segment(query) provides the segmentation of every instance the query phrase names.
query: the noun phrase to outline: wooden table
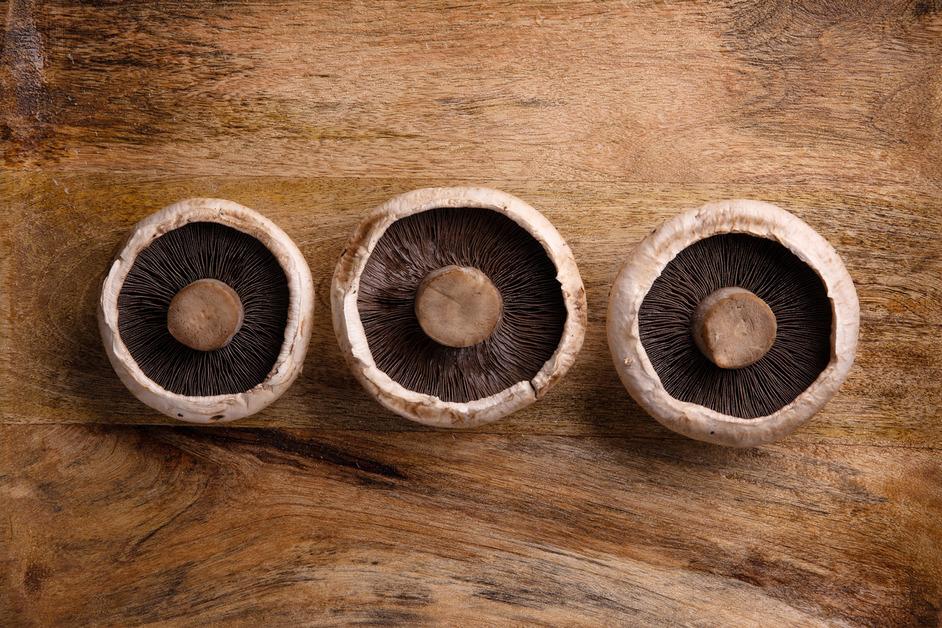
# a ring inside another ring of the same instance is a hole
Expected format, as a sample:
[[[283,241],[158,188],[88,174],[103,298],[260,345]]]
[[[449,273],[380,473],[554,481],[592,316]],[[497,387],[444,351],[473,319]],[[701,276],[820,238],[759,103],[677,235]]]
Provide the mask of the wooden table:
[[[386,623],[711,624],[933,624],[942,620],[942,13],[936,1],[663,3],[659,2],[449,4],[437,2],[128,3],[100,6],[7,0],[0,72],[0,625]],[[573,371],[544,401],[505,420],[469,431],[432,430],[400,419],[375,404],[348,374],[332,333],[327,292],[334,264],[361,214],[397,193],[425,185],[482,184],[515,193],[545,213],[572,245],[586,283],[590,313],[586,345]],[[778,444],[744,451],[689,441],[660,427],[627,397],[610,362],[604,330],[608,286],[630,248],[661,221],[702,202],[731,197],[771,200],[800,216],[834,243],[855,279],[862,307],[861,343],[855,367],[841,393],[812,422]],[[286,230],[307,256],[316,280],[318,316],[304,374],[282,400],[250,420],[210,429],[174,424],[136,401],[113,375],[98,340],[94,309],[104,270],[132,223],[168,203],[188,196],[219,196],[259,209]]]

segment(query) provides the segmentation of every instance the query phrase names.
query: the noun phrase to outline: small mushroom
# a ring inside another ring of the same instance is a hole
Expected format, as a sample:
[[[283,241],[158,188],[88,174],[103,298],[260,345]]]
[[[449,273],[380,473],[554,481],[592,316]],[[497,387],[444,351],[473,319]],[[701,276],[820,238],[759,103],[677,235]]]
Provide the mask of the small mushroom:
[[[608,339],[617,372],[630,394],[648,413],[670,429],[696,439],[729,446],[752,446],[777,440],[806,422],[835,394],[847,376],[855,355],[859,324],[859,304],[852,280],[836,251],[819,234],[795,216],[769,203],[740,200],[713,203],[680,215],[660,226],[637,246],[620,271],[609,298]]]
[[[493,421],[534,402],[568,371],[582,345],[586,322],[584,287],[570,249],[548,220],[522,200],[497,190],[465,187],[421,189],[398,196],[371,212],[359,225],[335,271],[331,297],[335,332],[354,375],[379,402],[400,415],[425,424],[450,427],[468,427]]]
[[[99,327],[107,354],[119,378],[140,401],[169,416],[196,423],[233,421],[261,410],[285,392],[301,371],[311,332],[314,300],[313,282],[306,261],[289,237],[270,221],[254,211],[230,201],[218,199],[190,199],[175,203],[137,223],[104,280],[99,307]]]

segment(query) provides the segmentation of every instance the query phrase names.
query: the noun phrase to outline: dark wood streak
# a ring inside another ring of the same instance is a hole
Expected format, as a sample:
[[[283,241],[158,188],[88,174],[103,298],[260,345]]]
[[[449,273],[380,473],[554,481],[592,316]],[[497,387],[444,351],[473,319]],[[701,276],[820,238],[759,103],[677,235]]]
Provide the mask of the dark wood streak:
[[[320,462],[356,471],[365,474],[376,475],[389,480],[403,480],[407,479],[400,470],[393,466],[371,459],[357,457],[324,443],[293,438],[285,430],[266,429],[201,430],[195,427],[193,436],[215,446],[234,446],[245,445],[248,453],[265,455],[265,462],[286,462],[297,457],[304,458],[303,462],[295,461],[299,468],[306,466],[304,462]],[[289,459],[279,455],[275,452],[288,455]]]
[[[29,159],[31,152],[49,131],[49,106],[45,75],[45,55],[42,35],[37,28],[36,17],[36,2],[32,0],[10,0],[7,7],[4,33],[0,53],[0,141],[3,147],[3,158],[6,163],[17,164]]]

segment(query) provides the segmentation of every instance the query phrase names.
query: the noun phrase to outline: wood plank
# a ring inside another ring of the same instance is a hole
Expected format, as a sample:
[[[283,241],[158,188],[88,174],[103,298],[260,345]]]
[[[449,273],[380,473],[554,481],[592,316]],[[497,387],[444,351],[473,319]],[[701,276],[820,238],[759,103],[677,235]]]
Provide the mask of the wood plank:
[[[905,184],[942,182],[942,132],[939,67],[942,62],[942,14],[934,1],[665,3],[656,1],[443,3],[431,0],[400,2],[244,2],[212,4],[194,1],[94,5],[11,0],[6,3],[5,50],[0,69],[0,141],[6,166],[47,170],[327,176],[590,180],[705,183]]]
[[[396,417],[373,402],[348,374],[334,339],[326,296],[333,267],[352,229],[364,212],[396,193],[424,185],[454,183],[436,180],[351,180],[274,177],[162,177],[20,173],[0,181],[0,198],[9,199],[2,213],[11,227],[3,241],[0,328],[0,421],[7,423],[159,423],[167,421],[138,402],[119,384],[100,346],[94,314],[100,281],[123,236],[135,221],[171,201],[194,195],[216,195],[239,201],[266,213],[294,238],[310,263],[318,291],[316,323],[304,374],[286,395],[266,411],[239,425],[311,427],[320,430],[426,430]],[[723,197],[753,197],[775,202],[799,215],[831,240],[846,261],[860,296],[863,320],[858,361],[841,393],[820,415],[791,438],[797,441],[942,447],[942,359],[938,339],[942,324],[942,193],[897,187],[737,186],[478,181],[517,194],[546,213],[572,245],[588,290],[589,326],[585,347],[571,374],[542,402],[505,420],[479,429],[483,433],[535,433],[604,435],[646,440],[672,438],[629,399],[611,367],[604,329],[609,286],[627,251],[656,225],[685,208]]]
[[[7,505],[0,520],[0,620],[7,625],[182,623],[272,624],[415,623],[596,625],[623,623],[822,625],[930,625],[942,618],[942,469],[937,451],[859,446],[824,447],[793,442],[746,451],[706,447],[680,437],[664,439],[657,447],[635,445],[625,439],[458,433],[320,433],[315,430],[248,430],[180,427],[0,426],[0,500]]]

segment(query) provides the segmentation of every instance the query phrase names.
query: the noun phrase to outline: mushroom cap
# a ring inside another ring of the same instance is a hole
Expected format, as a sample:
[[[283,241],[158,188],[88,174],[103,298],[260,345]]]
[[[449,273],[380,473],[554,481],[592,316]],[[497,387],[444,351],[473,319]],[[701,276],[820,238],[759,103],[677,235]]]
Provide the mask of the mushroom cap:
[[[570,248],[550,222],[535,209],[520,199],[498,190],[478,187],[421,188],[398,196],[371,211],[357,227],[335,270],[331,292],[333,322],[338,341],[353,374],[369,393],[387,408],[406,418],[428,425],[443,427],[471,427],[494,421],[533,403],[544,395],[571,368],[583,343],[587,314],[584,286]],[[505,215],[527,231],[540,243],[555,267],[567,315],[561,338],[556,350],[532,379],[519,382],[495,394],[466,402],[447,402],[438,397],[407,389],[378,368],[371,353],[358,309],[358,290],[360,277],[375,245],[394,221],[428,210],[448,207],[489,209]]]
[[[629,393],[648,413],[669,429],[695,439],[728,446],[747,447],[775,441],[797,429],[826,404],[836,393],[848,374],[855,357],[859,326],[859,303],[852,280],[837,252],[823,237],[794,215],[769,203],[749,200],[732,200],[712,203],[683,213],[666,222],[645,238],[634,250],[620,270],[611,291],[607,324],[609,345],[616,370]],[[665,390],[642,345],[639,329],[639,309],[650,288],[666,266],[683,249],[704,238],[724,233],[742,233],[777,241],[793,253],[820,277],[832,307],[831,354],[829,363],[812,384],[791,402],[772,414],[752,419],[730,416],[700,405],[676,399]]]
[[[98,311],[99,327],[105,350],[114,369],[125,386],[142,402],[167,416],[194,423],[227,422],[246,417],[266,407],[287,390],[301,372],[312,330],[314,306],[314,286],[308,265],[292,240],[272,222],[253,210],[228,200],[207,198],[192,198],[175,203],[147,217],[135,225],[104,280]],[[169,391],[146,376],[131,355],[118,330],[118,298],[125,280],[139,253],[153,241],[168,232],[194,222],[213,222],[225,225],[254,237],[270,250],[281,266],[287,279],[289,292],[288,314],[283,343],[274,365],[265,380],[249,390],[240,393],[208,396],[186,396]]]

